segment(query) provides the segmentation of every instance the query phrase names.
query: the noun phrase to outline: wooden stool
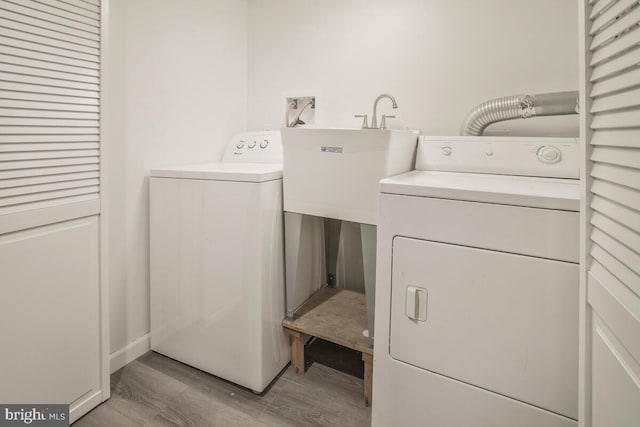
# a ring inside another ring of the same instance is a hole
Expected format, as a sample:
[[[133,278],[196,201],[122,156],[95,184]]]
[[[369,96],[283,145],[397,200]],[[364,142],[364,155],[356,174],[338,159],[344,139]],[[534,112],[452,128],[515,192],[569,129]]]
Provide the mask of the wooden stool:
[[[363,330],[367,328],[366,304],[364,294],[351,291],[325,287],[316,292],[297,312],[294,320],[286,319],[282,322],[285,330],[291,337],[291,360],[297,375],[304,375],[304,345],[307,336],[313,336],[361,352],[364,365],[364,389],[365,405],[370,406],[372,399],[373,351],[371,339],[362,335]]]

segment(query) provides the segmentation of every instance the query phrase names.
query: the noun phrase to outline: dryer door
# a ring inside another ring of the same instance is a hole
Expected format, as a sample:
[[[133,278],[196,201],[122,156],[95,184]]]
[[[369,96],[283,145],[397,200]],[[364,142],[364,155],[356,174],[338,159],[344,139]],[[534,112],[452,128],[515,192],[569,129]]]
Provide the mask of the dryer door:
[[[393,243],[393,252],[390,355],[395,359],[577,420],[578,354],[578,264],[401,237],[395,237]]]

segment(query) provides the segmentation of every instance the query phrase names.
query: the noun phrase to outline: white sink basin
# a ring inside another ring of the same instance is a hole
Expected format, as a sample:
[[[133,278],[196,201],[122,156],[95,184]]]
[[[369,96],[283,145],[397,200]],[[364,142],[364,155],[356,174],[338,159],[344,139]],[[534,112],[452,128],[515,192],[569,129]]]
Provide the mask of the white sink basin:
[[[415,162],[415,152],[418,134],[410,131],[366,129],[330,129],[286,128],[282,130],[284,194],[284,211],[338,219],[373,225],[377,224],[377,201],[379,181],[384,178],[412,170]]]

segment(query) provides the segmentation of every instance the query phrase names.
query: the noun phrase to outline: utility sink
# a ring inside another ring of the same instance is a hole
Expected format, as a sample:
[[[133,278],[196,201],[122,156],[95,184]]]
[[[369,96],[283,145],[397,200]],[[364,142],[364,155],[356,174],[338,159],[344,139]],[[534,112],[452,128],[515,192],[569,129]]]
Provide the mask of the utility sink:
[[[373,225],[377,224],[377,201],[379,182],[383,178],[399,174],[413,169],[418,133],[413,131],[366,129],[330,129],[286,128],[282,130],[283,158],[284,206],[285,211]]]

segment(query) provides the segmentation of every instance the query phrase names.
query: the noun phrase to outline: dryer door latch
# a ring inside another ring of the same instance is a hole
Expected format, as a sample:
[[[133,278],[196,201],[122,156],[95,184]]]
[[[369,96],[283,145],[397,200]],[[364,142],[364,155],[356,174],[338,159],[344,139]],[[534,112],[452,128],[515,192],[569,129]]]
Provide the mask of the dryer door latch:
[[[426,289],[412,286],[408,286],[406,289],[406,316],[415,321],[427,322],[427,308],[428,294]]]

